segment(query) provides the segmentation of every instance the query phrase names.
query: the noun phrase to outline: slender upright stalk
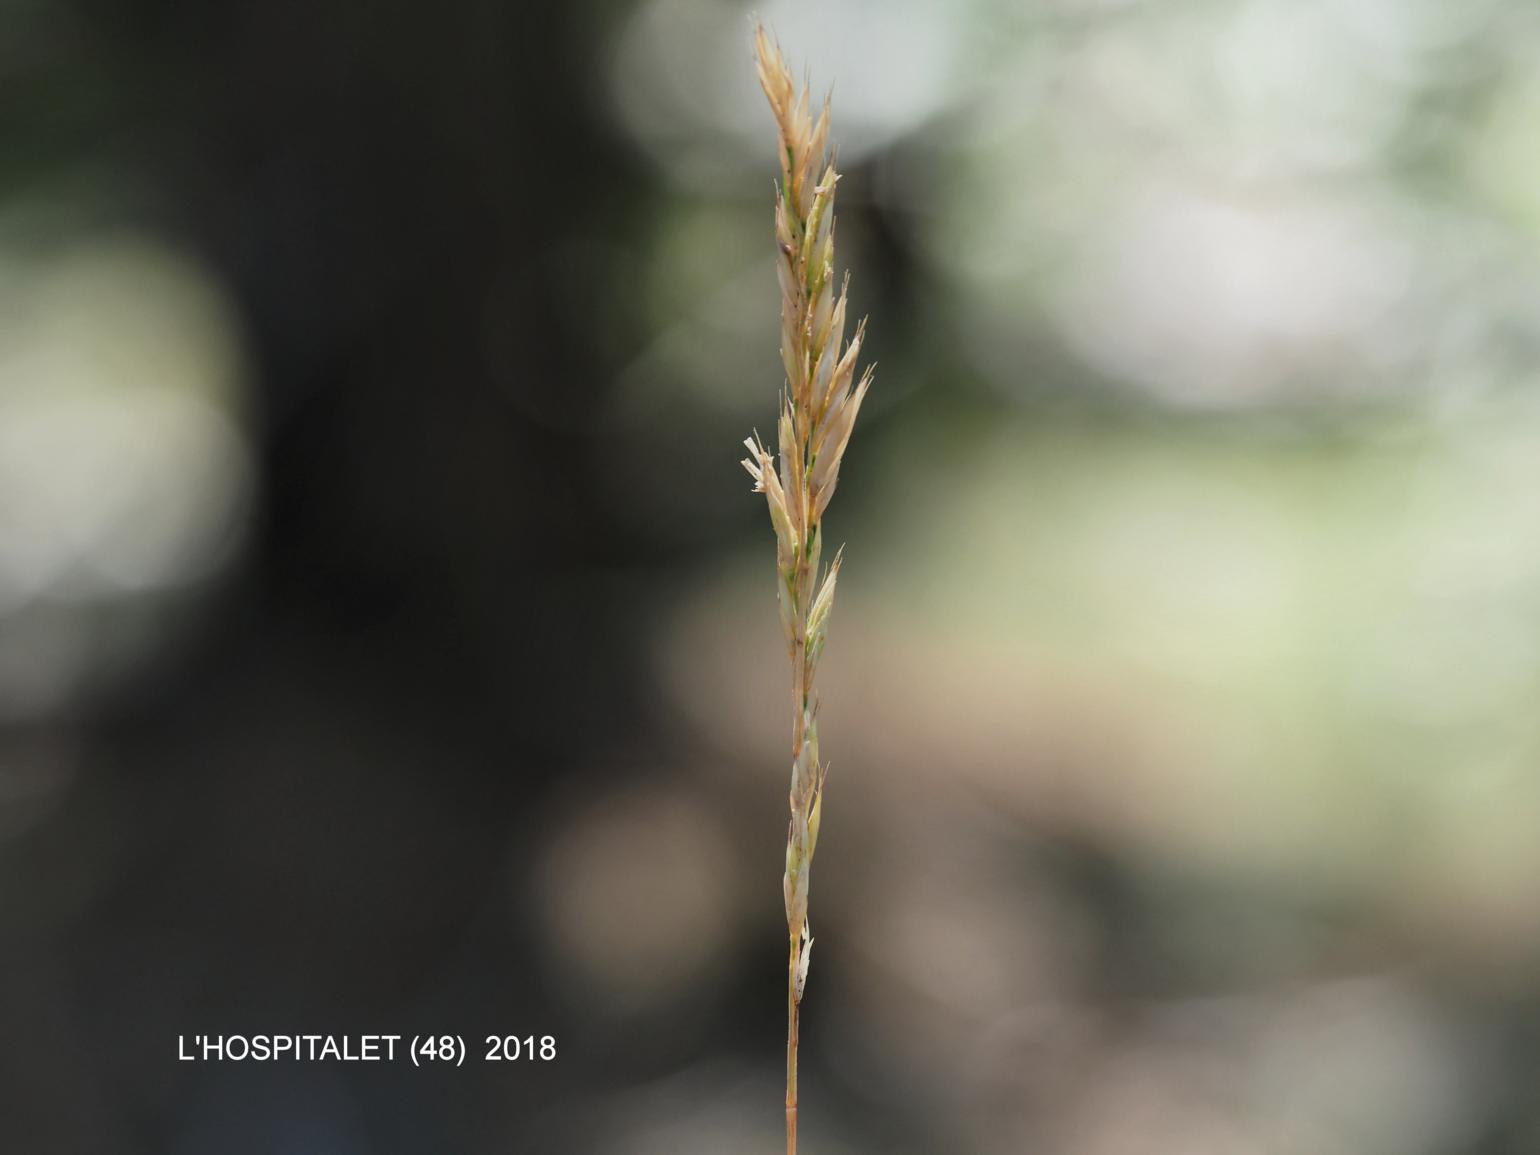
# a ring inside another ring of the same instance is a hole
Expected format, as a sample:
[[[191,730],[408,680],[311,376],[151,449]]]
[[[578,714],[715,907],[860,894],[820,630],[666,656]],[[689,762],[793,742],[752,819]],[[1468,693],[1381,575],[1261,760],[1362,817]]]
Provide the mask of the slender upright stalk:
[[[785,1102],[787,1147],[787,1155],[796,1155],[798,1111],[797,1080],[797,1069],[799,1038],[799,1004],[795,981],[797,963],[796,952],[796,940],[792,939],[788,969],[787,1013],[788,1017],[786,1098]]]
[[[834,294],[834,195],[839,176],[828,152],[829,103],[826,98],[815,122],[806,85],[799,92],[780,52],[761,25],[755,35],[758,75],[777,123],[781,172],[774,213],[781,294],[781,350],[786,376],[778,421],[778,455],[773,457],[756,435],[745,442],[751,456],[742,462],[767,500],[778,543],[778,602],[792,673],[792,721],[790,815],[783,887],[789,935],[786,1121],[788,1155],[795,1155],[797,1144],[799,1012],[813,941],[807,918],[809,874],[818,836],[827,766],[818,759],[816,674],[826,635],[840,564],[838,554],[819,580],[822,516],[837,486],[840,462],[872,376],[870,367],[856,383],[855,368],[864,333],[864,320],[846,345],[844,339],[848,278]]]

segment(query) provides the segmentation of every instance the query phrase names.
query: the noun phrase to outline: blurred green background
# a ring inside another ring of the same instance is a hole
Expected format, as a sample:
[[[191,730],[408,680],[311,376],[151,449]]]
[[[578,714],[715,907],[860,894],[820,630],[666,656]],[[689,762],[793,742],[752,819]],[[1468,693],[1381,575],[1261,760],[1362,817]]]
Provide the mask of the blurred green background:
[[[780,372],[772,232],[773,127],[754,82],[746,6],[702,1],[207,5],[158,0],[5,0],[0,35],[0,1148],[20,1152],[773,1152],[781,1142],[786,676],[774,604],[773,535],[737,463],[744,434],[772,427]],[[811,905],[819,944],[803,1015],[802,1138],[807,1152],[1129,1155],[1524,1155],[1540,1145],[1540,51],[1540,9],[1522,0],[771,1],[756,9],[818,90],[831,84],[841,169],[840,253],[879,368],[829,522],[848,552],[824,679],[823,750],[834,764]],[[328,1031],[556,1035],[555,1064],[464,1068],[178,1065],[178,1034]]]

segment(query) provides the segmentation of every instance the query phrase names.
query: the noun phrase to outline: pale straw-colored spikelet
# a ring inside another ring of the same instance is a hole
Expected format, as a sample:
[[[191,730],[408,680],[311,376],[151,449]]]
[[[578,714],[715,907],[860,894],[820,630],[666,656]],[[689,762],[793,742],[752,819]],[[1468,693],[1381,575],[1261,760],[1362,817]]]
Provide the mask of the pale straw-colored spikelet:
[[[815,676],[827,633],[839,568],[839,556],[820,578],[821,520],[838,484],[840,464],[873,373],[870,368],[855,378],[866,323],[845,343],[848,276],[834,292],[834,198],[839,177],[828,149],[830,115],[827,97],[814,119],[808,87],[798,88],[779,50],[761,25],[754,33],[758,75],[778,126],[780,169],[774,216],[781,301],[781,352],[786,378],[777,424],[778,455],[772,455],[756,435],[744,442],[750,454],[742,463],[766,498],[777,541],[779,606],[791,664],[793,703],[790,814],[783,886],[789,934],[788,989],[787,1116],[788,1153],[796,1150],[798,1009],[807,977],[812,937],[807,923],[809,875],[817,841],[827,767],[818,757]]]

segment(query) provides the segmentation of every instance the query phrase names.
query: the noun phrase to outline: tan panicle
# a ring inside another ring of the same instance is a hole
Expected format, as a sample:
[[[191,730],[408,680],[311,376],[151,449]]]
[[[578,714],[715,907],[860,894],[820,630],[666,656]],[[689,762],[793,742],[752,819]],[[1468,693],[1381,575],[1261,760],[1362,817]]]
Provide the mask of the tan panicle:
[[[834,294],[835,197],[840,177],[830,152],[830,102],[827,96],[814,120],[809,86],[798,87],[779,49],[762,25],[754,34],[758,78],[777,125],[780,174],[774,210],[777,272],[781,295],[781,353],[786,382],[777,422],[778,464],[756,435],[745,443],[751,455],[742,462],[767,500],[778,543],[778,596],[792,674],[792,731],[790,812],[783,884],[788,926],[787,1152],[795,1155],[797,1128],[797,1064],[800,1004],[808,975],[812,939],[807,920],[810,871],[821,821],[827,764],[819,761],[814,684],[827,633],[840,566],[839,555],[819,581],[823,515],[836,488],[841,461],[873,374],[869,367],[854,386],[856,365],[864,338],[864,320],[844,345],[848,275]]]

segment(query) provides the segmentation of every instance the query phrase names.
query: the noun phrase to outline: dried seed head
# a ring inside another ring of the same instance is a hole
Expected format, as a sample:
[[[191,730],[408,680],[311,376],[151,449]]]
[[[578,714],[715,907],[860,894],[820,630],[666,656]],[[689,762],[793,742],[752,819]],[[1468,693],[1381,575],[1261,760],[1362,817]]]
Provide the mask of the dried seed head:
[[[798,87],[781,53],[761,25],[754,33],[758,75],[777,125],[780,174],[774,210],[777,274],[781,295],[781,355],[786,378],[777,425],[778,455],[772,456],[756,436],[746,443],[751,456],[743,464],[767,499],[778,540],[779,606],[792,666],[794,702],[790,806],[783,891],[793,948],[791,979],[795,1000],[800,1001],[807,976],[812,938],[806,922],[809,875],[820,827],[827,767],[819,761],[814,682],[827,635],[841,561],[838,554],[815,590],[822,544],[821,518],[835,491],[843,456],[872,377],[869,367],[857,382],[856,368],[864,340],[864,321],[845,344],[849,275],[834,292],[835,203],[840,176],[830,150],[830,109],[827,97],[814,118],[808,87]]]

